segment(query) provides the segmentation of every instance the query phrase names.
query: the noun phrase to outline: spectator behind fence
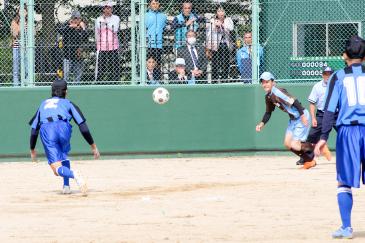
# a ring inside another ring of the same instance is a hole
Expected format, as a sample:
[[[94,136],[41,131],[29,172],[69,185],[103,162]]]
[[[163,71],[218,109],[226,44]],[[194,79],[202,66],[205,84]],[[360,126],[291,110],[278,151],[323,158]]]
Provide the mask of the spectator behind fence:
[[[186,70],[189,75],[191,74],[191,77],[197,80],[205,80],[206,78],[207,60],[205,53],[205,47],[199,46],[196,45],[196,33],[193,31],[188,31],[186,34],[186,46],[181,47],[177,51],[177,57],[182,58],[185,60],[186,66]]]
[[[212,79],[216,80],[220,78],[223,79],[228,79],[231,55],[231,51],[233,50],[233,42],[231,36],[231,32],[234,28],[233,22],[231,18],[225,16],[225,12],[223,8],[219,7],[217,10],[215,17],[210,20],[206,25],[206,31],[207,35],[206,37],[207,49],[207,53],[208,57],[212,59]]]
[[[16,14],[11,23],[12,46],[13,56],[13,86],[19,86],[20,84],[20,80],[19,82],[20,76],[21,61],[21,57],[20,28],[20,9],[18,6]],[[24,26],[25,30],[24,31],[25,34],[24,39],[25,44],[27,40],[26,34],[27,26],[27,15],[26,4],[24,7],[24,17],[25,21]],[[24,48],[24,55],[25,75],[25,79],[27,76],[27,59],[26,48]]]
[[[147,61],[147,66],[146,64],[147,72],[147,76],[146,74],[147,80],[147,84],[156,85],[160,84],[161,77],[161,73],[159,69],[157,68],[157,64],[155,60],[152,56],[150,56]]]
[[[175,70],[171,72],[170,71],[169,77],[170,83],[175,84],[195,84],[195,79],[190,76],[186,71],[185,66],[186,68],[185,60],[182,58],[177,58],[175,62]]]
[[[145,22],[147,30],[148,50],[148,56],[152,56],[157,63],[157,67],[160,67],[162,63],[163,45],[163,33],[167,22],[167,18],[165,14],[159,10],[160,6],[159,0],[150,0],[150,8],[146,14],[145,18]]]
[[[175,48],[177,49],[185,45],[185,40],[187,31],[192,31],[196,32],[198,29],[199,25],[198,21],[200,20],[201,22],[201,18],[199,18],[199,16],[192,12],[192,3],[187,1],[183,3],[182,8],[182,12],[173,19],[172,27],[175,31]]]
[[[86,28],[86,24],[82,21],[80,11],[73,11],[71,15],[71,19],[67,23],[61,27],[58,31],[62,36],[64,52],[63,69],[64,80],[67,82],[71,81],[70,78],[70,73],[73,73],[74,77],[74,82],[79,84],[82,76],[84,64],[82,54],[82,47],[83,43],[87,40],[88,34]]]
[[[117,16],[112,14],[113,8],[114,3],[107,1],[101,3],[102,9],[103,14],[95,20],[95,33],[97,53],[96,70],[95,78],[97,82],[103,79],[109,81],[120,81],[120,70],[119,51],[118,53],[119,46],[118,33],[120,25],[120,18]]]
[[[244,46],[238,50],[236,56],[237,64],[241,77],[242,78],[244,83],[252,83],[252,33],[247,31],[244,35]],[[263,48],[260,44],[259,47],[259,57],[260,73],[262,72],[263,68]]]

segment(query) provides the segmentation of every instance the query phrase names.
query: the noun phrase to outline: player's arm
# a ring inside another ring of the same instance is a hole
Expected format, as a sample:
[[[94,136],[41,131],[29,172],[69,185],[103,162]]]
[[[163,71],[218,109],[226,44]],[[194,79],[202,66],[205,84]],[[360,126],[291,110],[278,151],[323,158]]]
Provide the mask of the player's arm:
[[[308,126],[308,120],[304,113],[305,108],[304,108],[298,100],[299,99],[295,99],[292,105],[293,107],[297,109],[300,115],[300,118],[302,122],[305,126]]]
[[[260,123],[256,125],[256,131],[259,132],[262,130],[266,123],[270,120],[272,112],[275,110],[275,105],[266,97],[265,96],[266,110],[266,111]]]
[[[313,127],[317,127],[317,122],[315,113],[316,111],[316,105],[318,101],[318,95],[316,91],[316,84],[312,89],[310,94],[308,98],[309,103],[310,103],[309,107],[310,113],[312,120],[312,125]]]
[[[310,103],[309,107],[310,113],[312,120],[312,125],[313,127],[317,127],[317,122],[315,114],[316,110],[316,108],[315,104],[311,103]]]
[[[261,131],[265,125],[270,119],[272,112],[270,112],[266,111],[260,123],[258,125],[257,123],[256,130],[257,132]]]
[[[32,161],[36,161],[37,154],[35,149],[39,132],[40,124],[40,114],[38,109],[37,111],[30,121],[29,122],[30,127],[31,125],[30,142],[30,150]]]
[[[89,144],[94,155],[94,158],[97,159],[100,157],[100,154],[96,145],[89,129],[87,125],[86,120],[78,106],[74,104],[71,101],[71,107],[70,112],[74,120],[79,127],[79,129],[83,137],[88,144]]]

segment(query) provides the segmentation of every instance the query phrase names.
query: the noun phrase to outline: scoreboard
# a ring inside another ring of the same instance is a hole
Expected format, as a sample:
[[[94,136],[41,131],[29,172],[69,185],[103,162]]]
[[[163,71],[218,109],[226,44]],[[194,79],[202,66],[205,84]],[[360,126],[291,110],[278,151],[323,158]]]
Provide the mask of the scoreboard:
[[[302,79],[311,78],[321,78],[323,66],[324,67],[330,66],[333,70],[337,70],[345,67],[345,62],[341,56],[334,56],[330,57],[290,57],[289,68],[290,78]]]

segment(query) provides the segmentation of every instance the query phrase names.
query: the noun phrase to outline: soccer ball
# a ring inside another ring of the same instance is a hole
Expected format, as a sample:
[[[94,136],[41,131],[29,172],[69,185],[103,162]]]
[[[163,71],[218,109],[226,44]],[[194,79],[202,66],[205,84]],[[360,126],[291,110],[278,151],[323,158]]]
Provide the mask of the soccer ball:
[[[154,102],[158,104],[165,104],[169,99],[169,94],[168,90],[162,87],[161,87],[154,89],[152,96]]]

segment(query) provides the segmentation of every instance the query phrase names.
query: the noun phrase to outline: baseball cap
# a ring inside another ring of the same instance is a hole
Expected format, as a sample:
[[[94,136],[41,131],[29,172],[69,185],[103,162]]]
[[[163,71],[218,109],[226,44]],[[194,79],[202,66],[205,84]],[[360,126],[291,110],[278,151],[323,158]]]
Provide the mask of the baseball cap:
[[[345,47],[345,52],[350,59],[360,59],[364,58],[365,54],[365,43],[364,39],[360,38],[359,36],[355,35],[356,36],[352,36],[348,41],[347,39]]]
[[[105,7],[112,7],[116,4],[114,2],[110,1],[104,1],[100,3],[100,6],[104,8]]]
[[[274,76],[269,72],[265,72],[261,74],[260,77],[260,82],[263,80],[275,80]]]
[[[325,68],[324,66],[322,72],[325,73],[323,72],[328,72],[333,73],[333,69],[331,67],[327,66]]]
[[[81,15],[79,11],[76,10],[72,12],[71,17],[72,18],[81,18]]]
[[[185,67],[186,63],[185,65],[185,60],[182,58],[177,58],[175,62],[176,67],[178,65],[184,65]]]

